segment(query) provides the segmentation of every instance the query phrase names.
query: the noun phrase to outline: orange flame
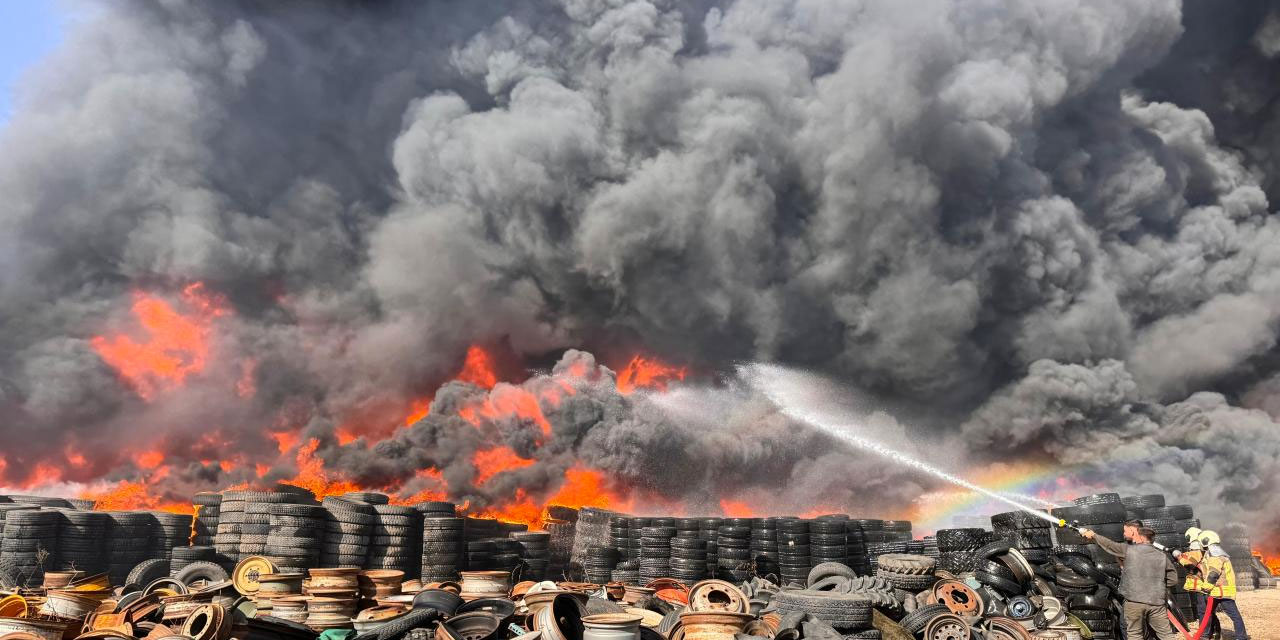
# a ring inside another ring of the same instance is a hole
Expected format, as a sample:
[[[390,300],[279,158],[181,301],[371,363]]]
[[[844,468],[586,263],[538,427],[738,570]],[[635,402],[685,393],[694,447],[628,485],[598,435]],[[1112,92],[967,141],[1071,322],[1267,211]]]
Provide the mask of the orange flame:
[[[574,508],[591,507],[627,511],[633,507],[632,502],[605,487],[605,474],[595,470],[579,466],[566,470],[564,483],[545,501],[545,505],[565,506]],[[532,528],[542,528],[546,521],[546,509],[522,488],[516,490],[514,498],[508,502],[480,509],[470,509],[466,504],[462,508],[471,516],[525,524]]]
[[[286,482],[306,489],[314,493],[317,499],[330,496],[361,490],[361,486],[346,480],[331,478],[324,468],[322,461],[314,455],[319,445],[319,440],[312,438],[304,445],[299,448],[296,457],[299,470],[298,474]]]
[[[89,491],[80,493],[79,498],[93,500],[95,510],[105,511],[145,509],[187,514],[195,513],[192,504],[164,500],[150,493],[146,485],[136,482],[124,481],[107,490],[98,492]]]
[[[512,449],[508,447],[502,446],[488,449],[478,450],[473,454],[472,462],[476,470],[474,484],[479,485],[483,484],[495,475],[502,472],[522,468],[534,464],[534,460],[522,458]]]
[[[1272,555],[1269,559],[1267,556],[1261,549],[1253,549],[1252,551],[1253,555],[1261,560],[1264,566],[1266,566],[1272,575],[1280,575],[1280,555]]]
[[[535,395],[517,386],[503,383],[496,386],[482,402],[461,408],[458,414],[477,427],[482,425],[483,419],[494,420],[512,416],[531,421],[538,425],[544,435],[551,435],[551,425],[544,415]]]
[[[620,510],[630,510],[630,503],[621,496],[605,488],[605,475],[599,471],[579,466],[565,470],[565,481],[556,494],[550,497],[547,502],[550,505],[564,506],[576,508],[591,507]]]
[[[429,415],[430,411],[430,407],[433,400],[432,396],[416,399],[412,401],[410,410],[404,421],[404,426],[410,426]]]
[[[687,372],[686,368],[677,368],[661,362],[655,359],[637,355],[622,369],[617,378],[617,389],[624,395],[630,395],[638,389],[655,389],[661,391],[665,391],[669,383],[679,380],[684,380]]]
[[[745,502],[722,499],[719,503],[723,513],[727,517],[742,518],[755,517],[757,513]]]
[[[491,356],[483,349],[473,344],[467,352],[463,368],[460,373],[456,376],[456,380],[470,383],[483,388],[491,389],[498,383],[497,376],[494,370]]]
[[[208,355],[212,319],[226,313],[220,302],[205,293],[198,282],[184,289],[183,300],[195,313],[181,314],[161,298],[135,292],[131,311],[148,337],[140,342],[125,334],[110,337],[94,336],[90,342],[95,351],[127,381],[144,400],[150,400],[160,391],[181,386],[187,377],[204,369]]]

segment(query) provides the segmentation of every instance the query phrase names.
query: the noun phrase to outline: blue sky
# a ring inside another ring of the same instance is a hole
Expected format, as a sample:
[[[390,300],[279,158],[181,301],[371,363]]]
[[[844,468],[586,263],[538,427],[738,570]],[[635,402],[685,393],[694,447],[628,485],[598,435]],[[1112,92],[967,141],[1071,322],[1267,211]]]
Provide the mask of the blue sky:
[[[56,0],[0,0],[0,123],[8,120],[11,112],[14,85],[22,73],[56,46],[61,39],[63,28],[62,14],[64,7]]]

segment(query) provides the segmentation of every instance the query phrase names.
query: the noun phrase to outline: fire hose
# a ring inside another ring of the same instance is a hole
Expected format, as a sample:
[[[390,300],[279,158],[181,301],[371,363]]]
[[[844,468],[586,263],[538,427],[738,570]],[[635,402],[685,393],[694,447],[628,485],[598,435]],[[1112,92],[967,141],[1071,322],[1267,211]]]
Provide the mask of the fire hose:
[[[1185,624],[1179,615],[1175,613],[1177,608],[1170,597],[1166,595],[1166,614],[1174,628],[1187,640],[1200,640],[1201,637],[1210,626],[1209,622],[1213,619],[1215,606],[1215,599],[1212,595],[1208,594],[1204,613],[1197,626],[1197,630],[1193,633],[1187,630]],[[1084,528],[1077,522],[1068,523],[1065,519],[1058,519],[1058,527],[1069,529],[1080,534]],[[1176,551],[1158,543],[1152,542],[1152,546],[1176,559],[1177,555]]]

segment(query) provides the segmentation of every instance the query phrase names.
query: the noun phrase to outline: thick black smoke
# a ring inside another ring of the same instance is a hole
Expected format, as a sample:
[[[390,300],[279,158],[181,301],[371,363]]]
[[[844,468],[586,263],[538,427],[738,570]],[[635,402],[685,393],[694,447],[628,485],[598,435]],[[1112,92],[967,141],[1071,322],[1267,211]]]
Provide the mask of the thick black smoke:
[[[421,464],[442,467],[451,487],[468,487],[465,453],[485,443],[448,407],[479,391],[459,384],[440,390],[432,416],[380,445],[339,445],[333,431],[353,415],[388,415],[455,371],[469,343],[503,344],[531,359],[581,346],[612,361],[640,348],[710,370],[754,358],[819,370],[875,394],[920,436],[976,463],[1019,457],[1081,466],[1081,477],[1122,490],[1161,489],[1223,518],[1235,510],[1276,514],[1276,478],[1280,235],[1267,198],[1277,192],[1275,95],[1280,16],[1273,3],[1157,0],[863,0],[558,0],[480,3],[443,1],[358,3],[122,2],[96,6],[59,52],[25,79],[14,116],[0,133],[0,436],[25,446],[5,453],[4,481],[21,484],[44,461],[63,467],[66,480],[131,476],[138,438],[163,440],[183,487],[243,480],[208,463],[234,450],[246,462],[276,463],[270,430],[303,428],[332,467],[374,483],[404,481]],[[778,484],[855,504],[864,478],[884,476],[817,441],[795,440],[766,407],[728,412],[761,438],[729,438],[722,448],[663,411],[604,391],[579,395],[552,413],[556,437],[539,449],[511,424],[506,443],[547,463],[493,481],[549,486],[575,457],[666,495],[701,492],[717,483]],[[88,337],[127,326],[131,291],[171,292],[194,280],[225,296],[234,314],[219,321],[218,356],[185,386],[144,402],[91,350]],[[647,472],[687,450],[715,456],[703,480],[681,485]],[[250,356],[258,394],[244,401],[233,390]],[[911,477],[893,479],[890,498],[927,489]],[[72,447],[100,452],[83,465],[63,464]]]

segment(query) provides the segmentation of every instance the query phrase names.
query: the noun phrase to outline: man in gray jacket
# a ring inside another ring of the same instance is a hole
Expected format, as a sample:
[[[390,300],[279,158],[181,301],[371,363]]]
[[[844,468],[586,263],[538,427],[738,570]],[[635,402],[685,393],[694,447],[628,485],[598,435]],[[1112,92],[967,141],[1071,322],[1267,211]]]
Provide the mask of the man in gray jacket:
[[[1112,555],[1123,558],[1123,564],[1119,592],[1125,599],[1123,611],[1127,630],[1126,638],[1139,639],[1144,637],[1144,627],[1150,627],[1159,640],[1179,640],[1167,616],[1166,598],[1167,590],[1177,584],[1176,570],[1167,555],[1150,544],[1156,533],[1135,520],[1125,522],[1124,535],[1131,544],[1116,542],[1087,529],[1081,531],[1082,536],[1095,542],[1104,550]]]

